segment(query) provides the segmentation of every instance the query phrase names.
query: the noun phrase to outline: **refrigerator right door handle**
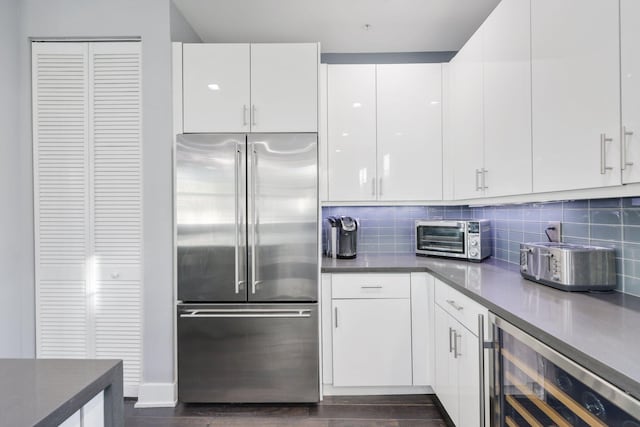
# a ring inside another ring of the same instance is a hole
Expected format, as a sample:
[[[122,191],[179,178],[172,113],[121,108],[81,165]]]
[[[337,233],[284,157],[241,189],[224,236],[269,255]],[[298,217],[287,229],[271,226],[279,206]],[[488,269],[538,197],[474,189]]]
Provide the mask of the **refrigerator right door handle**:
[[[257,177],[257,151],[253,142],[250,147],[251,151],[251,195],[252,217],[252,224],[251,231],[252,229],[251,250],[251,280],[252,284],[251,289],[252,294],[256,294],[256,287],[259,283],[256,273],[257,269],[256,268],[257,259],[256,248],[257,231],[258,223],[258,218],[256,202],[256,191],[257,187],[256,183]]]
[[[235,208],[234,206],[235,214],[235,251],[234,255],[235,261],[235,293],[238,294],[239,292],[240,281],[239,278],[239,228],[240,230],[239,221],[239,216],[240,211],[239,204],[239,185],[240,177],[239,179],[240,162],[241,152],[239,148],[238,143],[236,143],[236,151],[235,174],[234,178],[235,188]]]
[[[311,311],[307,309],[222,309],[194,309],[180,313],[180,318],[307,318],[311,317]]]

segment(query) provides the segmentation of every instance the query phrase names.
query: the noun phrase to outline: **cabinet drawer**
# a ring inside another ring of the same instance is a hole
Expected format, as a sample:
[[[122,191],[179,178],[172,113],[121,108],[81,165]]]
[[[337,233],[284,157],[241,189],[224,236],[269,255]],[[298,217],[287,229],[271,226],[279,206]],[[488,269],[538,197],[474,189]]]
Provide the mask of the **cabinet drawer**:
[[[379,298],[410,298],[410,274],[334,274],[332,277],[332,299],[356,299]]]
[[[478,332],[478,315],[481,314],[487,315],[487,309],[463,294],[441,281],[436,279],[435,282],[435,302],[448,313],[461,323],[475,335],[477,336]]]

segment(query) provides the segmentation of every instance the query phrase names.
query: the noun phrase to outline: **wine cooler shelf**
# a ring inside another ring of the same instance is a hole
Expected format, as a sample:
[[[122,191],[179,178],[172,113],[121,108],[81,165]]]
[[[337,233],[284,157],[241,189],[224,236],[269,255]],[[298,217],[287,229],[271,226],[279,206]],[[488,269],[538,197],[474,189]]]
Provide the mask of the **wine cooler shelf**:
[[[494,338],[493,369],[493,385],[494,425],[514,427],[527,426],[541,427],[556,426],[560,427],[587,426],[605,427],[609,426],[640,427],[640,402],[630,396],[502,319],[496,317],[492,318]]]

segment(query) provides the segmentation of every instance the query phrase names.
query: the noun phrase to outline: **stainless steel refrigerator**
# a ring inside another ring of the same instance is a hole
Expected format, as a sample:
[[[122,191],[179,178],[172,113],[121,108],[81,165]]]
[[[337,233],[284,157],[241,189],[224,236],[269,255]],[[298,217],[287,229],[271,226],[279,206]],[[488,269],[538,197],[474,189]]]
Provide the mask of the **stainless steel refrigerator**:
[[[186,402],[316,402],[319,397],[318,314],[318,256],[317,133],[299,134],[186,134],[178,136],[176,148],[176,195],[178,303],[178,392],[180,400]]]

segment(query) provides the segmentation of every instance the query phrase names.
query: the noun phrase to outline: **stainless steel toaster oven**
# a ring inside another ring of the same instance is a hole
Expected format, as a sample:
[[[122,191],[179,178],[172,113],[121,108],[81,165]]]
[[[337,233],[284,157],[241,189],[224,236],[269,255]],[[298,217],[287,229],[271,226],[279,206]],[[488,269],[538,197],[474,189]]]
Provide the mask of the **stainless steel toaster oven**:
[[[417,255],[439,256],[444,257],[460,258],[478,262],[492,255],[491,234],[490,220],[416,220],[415,246]]]

